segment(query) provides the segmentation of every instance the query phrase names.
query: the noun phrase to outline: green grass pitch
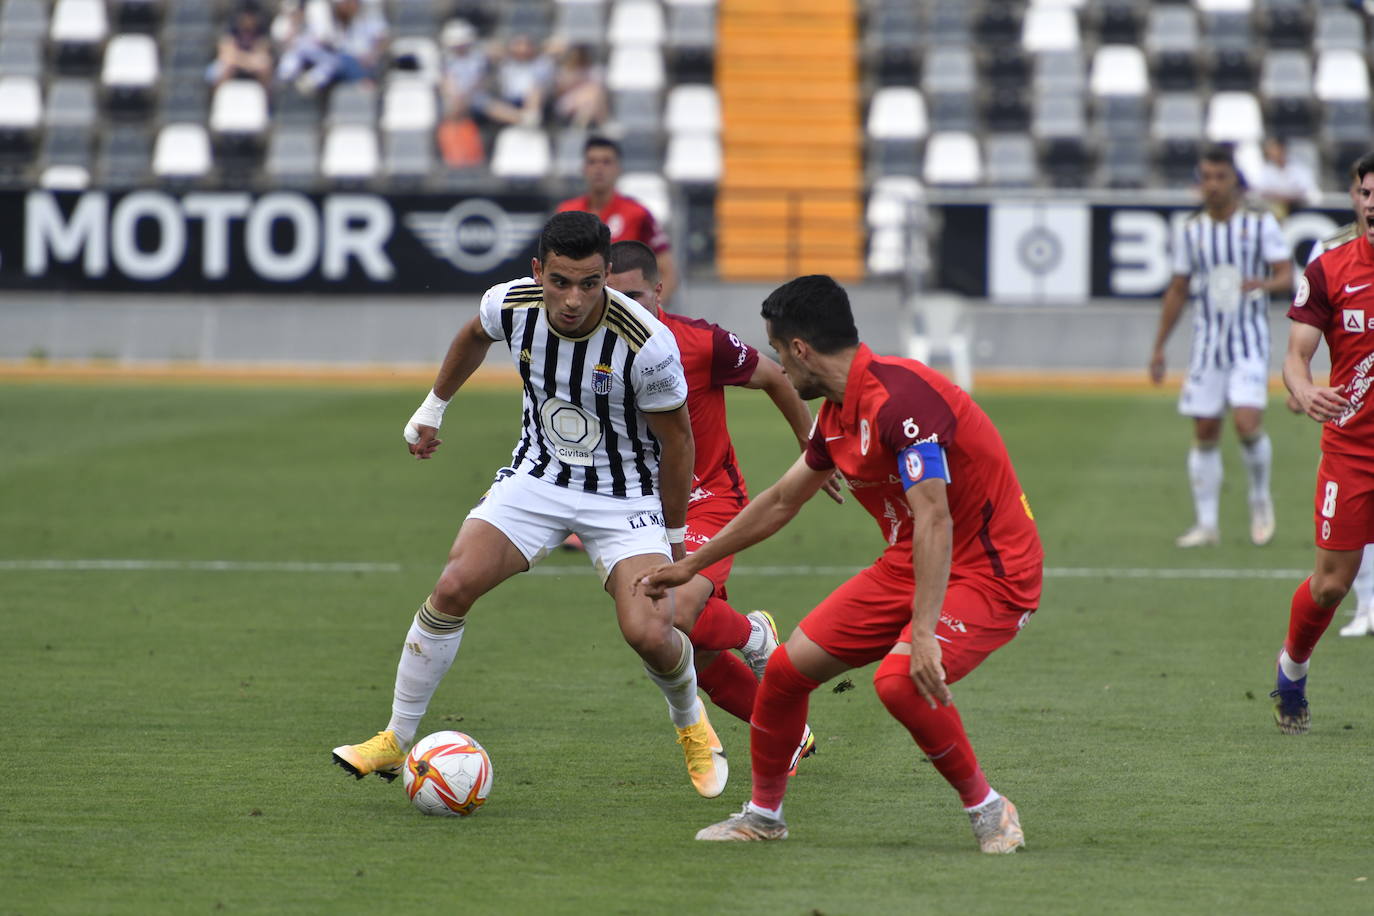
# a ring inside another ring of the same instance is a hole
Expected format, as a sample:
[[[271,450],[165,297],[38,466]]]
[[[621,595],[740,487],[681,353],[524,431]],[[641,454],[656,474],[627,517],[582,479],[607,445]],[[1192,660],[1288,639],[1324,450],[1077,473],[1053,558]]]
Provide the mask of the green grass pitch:
[[[331,746],[367,737],[386,722],[395,663],[407,622],[432,583],[459,522],[507,456],[518,429],[518,392],[464,391],[449,412],[440,456],[423,464],[406,456],[399,433],[422,391],[331,387],[8,384],[0,385],[0,723],[0,913],[824,913],[1374,913],[1369,827],[1374,741],[1374,640],[1325,639],[1313,660],[1311,736],[1280,736],[1266,698],[1293,588],[1311,561],[1311,500],[1318,430],[1274,404],[1278,538],[1264,550],[1247,544],[1244,476],[1228,429],[1221,548],[1180,553],[1171,541],[1191,520],[1183,458],[1190,432],[1167,394],[990,393],[981,400],[1004,434],[1040,523],[1050,568],[1042,608],[1024,632],[954,690],[987,774],[1021,809],[1030,849],[1009,858],[979,856],[958,802],[875,699],[868,670],[852,673],[853,690],[819,689],[810,706],[821,753],[803,764],[787,798],[788,842],[730,847],[693,842],[693,832],[738,808],[748,794],[747,729],[721,712],[714,716],[735,768],[723,798],[704,801],[692,793],[659,696],[618,634],[609,604],[582,558],[558,554],[477,605],[456,666],[440,689],[421,732],[460,727],[484,742],[496,766],[491,801],[472,819],[426,818],[410,808],[399,785],[348,779],[328,761]],[[784,532],[741,556],[730,588],[738,608],[770,607],[785,629],[882,545],[875,524],[856,506],[816,501]],[[755,490],[791,461],[788,432],[759,393],[731,398],[737,448]],[[44,568],[32,561],[161,560],[159,569]],[[215,570],[202,561],[270,564]],[[815,567],[784,576],[767,567]]]

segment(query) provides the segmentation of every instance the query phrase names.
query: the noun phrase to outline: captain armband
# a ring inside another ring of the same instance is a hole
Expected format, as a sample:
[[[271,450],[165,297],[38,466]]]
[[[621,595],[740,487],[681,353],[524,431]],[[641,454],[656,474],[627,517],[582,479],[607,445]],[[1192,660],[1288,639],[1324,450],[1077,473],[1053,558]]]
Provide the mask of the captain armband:
[[[903,488],[908,489],[924,479],[939,479],[947,483],[950,481],[944,448],[935,442],[920,442],[908,446],[899,453],[898,468]]]

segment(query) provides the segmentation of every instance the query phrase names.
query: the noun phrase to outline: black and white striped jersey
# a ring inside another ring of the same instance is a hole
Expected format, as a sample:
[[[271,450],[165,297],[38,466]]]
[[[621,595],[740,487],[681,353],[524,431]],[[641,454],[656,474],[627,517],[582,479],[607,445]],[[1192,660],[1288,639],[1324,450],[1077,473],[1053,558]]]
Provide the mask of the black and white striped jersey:
[[[652,495],[658,492],[659,445],[641,414],[674,410],[686,403],[687,386],[677,344],[671,330],[639,304],[609,288],[602,320],[589,334],[577,339],[561,334],[548,323],[540,285],[529,277],[492,287],[483,297],[479,315],[486,334],[506,343],[523,382],[522,435],[513,452],[511,468],[557,485],[620,498]]]
[[[1265,280],[1270,274],[1270,263],[1291,257],[1277,220],[1267,208],[1242,204],[1227,221],[1217,221],[1200,209],[1176,229],[1173,246],[1174,274],[1191,276],[1191,300],[1194,307],[1191,371],[1209,367],[1228,369],[1239,360],[1268,360],[1270,344],[1268,321],[1268,294],[1261,290],[1244,291],[1241,286],[1248,280]]]

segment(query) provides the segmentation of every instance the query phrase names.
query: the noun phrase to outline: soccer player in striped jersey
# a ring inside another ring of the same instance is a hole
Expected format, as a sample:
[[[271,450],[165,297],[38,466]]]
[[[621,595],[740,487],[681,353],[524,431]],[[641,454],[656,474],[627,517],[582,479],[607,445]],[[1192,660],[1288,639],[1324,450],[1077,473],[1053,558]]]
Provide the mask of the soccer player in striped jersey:
[[[1322,425],[1321,450],[1314,504],[1316,552],[1313,573],[1293,592],[1287,635],[1278,659],[1275,691],[1275,721],[1285,734],[1307,734],[1311,724],[1305,689],[1310,658],[1360,568],[1364,548],[1374,530],[1374,415],[1365,409],[1374,380],[1374,200],[1374,153],[1356,162],[1364,234],[1323,253],[1306,268],[1288,314],[1291,324],[1283,374],[1287,387],[1305,414]],[[1325,340],[1332,364],[1328,386],[1315,384],[1310,363],[1321,341]]]
[[[1158,385],[1165,375],[1165,344],[1190,297],[1195,309],[1191,360],[1179,400],[1179,413],[1194,419],[1194,439],[1187,462],[1196,515],[1196,524],[1175,541],[1179,547],[1188,548],[1219,544],[1219,498],[1224,470],[1219,449],[1223,414],[1230,405],[1248,475],[1252,543],[1260,546],[1272,540],[1275,524],[1270,488],[1272,445],[1263,427],[1263,414],[1268,398],[1269,361],[1268,296],[1292,289],[1291,257],[1275,217],[1266,208],[1248,205],[1230,148],[1217,145],[1205,151],[1197,168],[1204,206],[1181,226],[1173,241],[1174,277],[1163,295],[1163,308],[1149,366],[1150,378]]]
[[[462,524],[440,577],[406,633],[396,678],[391,721],[372,740],[333,749],[334,761],[359,779],[372,772],[394,780],[431,698],[455,657],[474,602],[507,578],[527,570],[570,532],[578,533],[614,604],[622,633],[666,698],[694,787],[707,798],[721,793],[729,773],[722,749],[698,696],[691,641],[672,624],[671,602],[655,602],[633,588],[646,569],[682,555],[694,453],[680,353],[671,331],[641,305],[605,287],[610,245],[608,228],[590,213],[557,213],[544,227],[531,277],[497,285],[484,294],[478,314],[454,337],[432,390],[403,431],[412,455],[427,460],[441,444],[437,435],[446,405],[498,340],[506,344],[523,384],[522,433],[511,460]]]
[[[682,584],[698,571],[779,531],[838,468],[858,502],[873,516],[887,545],[876,561],[825,598],[769,659],[751,719],[752,795],[742,812],[698,832],[697,839],[716,841],[781,840],[789,834],[781,813],[791,757],[805,725],[810,695],[822,683],[852,668],[879,662],[873,679],[877,695],[963,802],[982,852],[1011,853],[1025,844],[1016,807],[989,786],[948,689],[1019,632],[1040,601],[1043,553],[1031,512],[1001,437],[986,415],[962,389],[916,360],[875,355],[858,337],[846,292],[828,276],[792,279],[769,295],[762,308],[770,343],[801,398],[824,397],[806,451],[779,480],[756,498],[712,540],[676,563],[651,571],[640,584],[651,595]]]
[[[803,451],[810,436],[811,414],[776,362],[716,324],[663,311],[661,304],[662,283],[654,251],[642,242],[627,240],[612,244],[609,286],[644,306],[669,327],[678,342],[688,386],[688,405],[696,451],[692,493],[687,512],[686,548],[689,553],[706,543],[748,503],[747,486],[736,459],[726,419],[725,386],[745,387],[765,392],[789,424]],[[734,560],[730,556],[704,569],[675,591],[675,624],[693,640],[699,685],[719,707],[748,723],[764,666],[778,643],[778,632],[770,613],[757,610],[742,616],[728,602],[726,583]],[[808,727],[798,747],[796,760],[814,751],[815,740]],[[836,478],[826,483],[826,492],[837,502],[843,502]],[[727,650],[740,650],[744,662]]]

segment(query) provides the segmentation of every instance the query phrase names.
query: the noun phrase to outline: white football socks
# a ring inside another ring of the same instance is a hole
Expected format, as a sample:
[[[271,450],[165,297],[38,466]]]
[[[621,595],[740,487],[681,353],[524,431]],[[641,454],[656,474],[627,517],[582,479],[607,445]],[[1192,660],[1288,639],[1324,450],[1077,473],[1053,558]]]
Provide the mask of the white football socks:
[[[1188,468],[1198,525],[1213,530],[1218,529],[1219,497],[1223,476],[1222,458],[1219,449],[1215,446],[1203,448],[1195,444],[1188,452]]]
[[[1249,499],[1251,503],[1266,503],[1270,501],[1270,486],[1272,455],[1272,443],[1266,432],[1261,432],[1256,439],[1241,442],[1241,453],[1249,478]]]
[[[751,812],[765,816],[774,820],[782,820],[782,807],[780,806],[776,809],[770,809],[756,804],[751,801],[747,803],[746,809]]]
[[[395,733],[401,747],[408,748],[413,742],[420,722],[434,693],[456,657],[464,631],[465,617],[453,617],[436,612],[427,598],[409,628],[397,670],[393,700],[392,716],[387,728]]]
[[[660,688],[668,704],[672,721],[676,728],[684,728],[695,723],[699,718],[696,674],[693,662],[693,650],[690,640],[680,631],[674,628],[673,632],[680,641],[681,654],[676,665],[668,672],[656,672],[645,666],[646,673]]]
[[[1353,589],[1357,597],[1358,610],[1367,611],[1374,608],[1374,544],[1365,546],[1359,570],[1353,582]]]
[[[995,789],[989,788],[988,794],[977,805],[964,807],[966,812],[975,812],[980,810],[1000,799],[1000,795]]]
[[[1290,658],[1285,648],[1279,655],[1279,666],[1285,677],[1292,681],[1296,681],[1306,676],[1310,665],[1310,661],[1297,662]]]

